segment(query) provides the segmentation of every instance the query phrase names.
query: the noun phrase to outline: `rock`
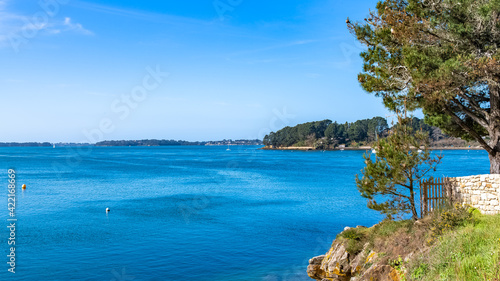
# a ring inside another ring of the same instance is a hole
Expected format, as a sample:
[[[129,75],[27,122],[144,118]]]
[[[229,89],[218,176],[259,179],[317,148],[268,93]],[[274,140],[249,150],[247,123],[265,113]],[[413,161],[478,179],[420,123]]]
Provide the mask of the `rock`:
[[[366,227],[361,225],[357,225],[356,228],[368,228]]]
[[[378,254],[376,252],[372,251],[368,254],[368,255],[366,259],[365,263],[372,263],[378,258]]]
[[[350,264],[351,264],[351,275],[355,276],[353,275],[359,274],[364,265],[365,265],[367,257],[367,248],[369,247],[369,243],[366,243],[364,246],[362,251],[354,257]]]
[[[331,248],[326,255],[320,256],[315,257],[309,260],[309,265],[307,269],[308,276],[316,280],[321,280],[325,279],[329,281],[346,281],[350,279],[351,275],[350,256],[342,242],[334,241]]]
[[[391,266],[387,265],[375,265],[371,267],[361,276],[360,276],[358,280],[367,280],[388,281],[400,281],[399,276],[396,270],[394,270]]]
[[[330,278],[336,278],[332,280],[349,280],[351,275],[350,256],[345,247],[343,243],[335,242],[329,251],[326,255],[321,264],[321,270],[326,273],[325,277]]]
[[[325,258],[325,254],[320,256],[314,257],[309,260],[309,264],[307,268],[307,272],[308,276],[314,279],[319,280],[323,279],[323,277],[327,275],[325,273],[321,268],[321,264],[324,258]]]
[[[347,226],[344,228],[344,231],[351,229],[351,227]]]
[[[400,273],[387,264],[385,258],[379,258],[378,253],[374,251],[369,251],[371,244],[365,243],[362,250],[355,255],[348,253],[346,249],[349,239],[342,238],[333,242],[331,247],[325,255],[317,256],[309,260],[309,264],[307,268],[307,273],[310,278],[320,281],[366,281],[370,280],[387,281],[400,281]]]

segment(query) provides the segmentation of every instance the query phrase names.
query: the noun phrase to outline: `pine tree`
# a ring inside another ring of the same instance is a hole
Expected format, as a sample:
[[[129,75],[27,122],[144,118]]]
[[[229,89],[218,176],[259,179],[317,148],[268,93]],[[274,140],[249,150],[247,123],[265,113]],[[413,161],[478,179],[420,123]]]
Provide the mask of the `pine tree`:
[[[367,46],[367,50],[360,55],[364,59],[363,72],[359,74],[358,79],[365,90],[383,98],[384,104],[391,109],[399,108],[403,101],[408,101],[408,108],[422,108],[425,114],[427,123],[437,126],[450,135],[476,141],[488,152],[490,160],[490,174],[500,174],[500,2],[496,0],[385,0],[379,2],[375,11],[371,12],[364,22],[352,22],[347,20],[348,27],[360,42]]]
[[[400,117],[398,122],[393,128],[389,136],[385,139],[378,140],[375,144],[376,155],[367,152],[364,156],[366,166],[362,171],[361,178],[356,174],[356,182],[358,189],[362,196],[368,199],[368,207],[375,210],[379,211],[388,217],[386,218],[401,217],[410,213],[414,220],[418,219],[415,194],[418,189],[418,183],[429,171],[435,171],[437,165],[440,163],[442,156],[433,156],[428,148],[429,144],[429,140],[428,135],[421,131],[413,132],[411,125],[411,118],[404,118]]]

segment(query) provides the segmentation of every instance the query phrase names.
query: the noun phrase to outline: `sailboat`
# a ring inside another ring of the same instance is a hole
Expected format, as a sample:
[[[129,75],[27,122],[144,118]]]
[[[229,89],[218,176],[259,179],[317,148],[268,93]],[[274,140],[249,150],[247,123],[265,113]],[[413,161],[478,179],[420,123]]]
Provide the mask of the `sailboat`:
[[[230,147],[229,149],[229,143],[228,145],[228,149],[227,147],[226,151],[231,151]]]

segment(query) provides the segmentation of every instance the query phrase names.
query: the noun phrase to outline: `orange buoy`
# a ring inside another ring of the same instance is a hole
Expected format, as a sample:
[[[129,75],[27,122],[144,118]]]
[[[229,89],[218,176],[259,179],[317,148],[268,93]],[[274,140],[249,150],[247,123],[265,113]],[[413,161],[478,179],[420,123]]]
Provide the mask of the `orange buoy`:
[[[23,190],[26,189],[26,184],[23,184],[22,187]]]

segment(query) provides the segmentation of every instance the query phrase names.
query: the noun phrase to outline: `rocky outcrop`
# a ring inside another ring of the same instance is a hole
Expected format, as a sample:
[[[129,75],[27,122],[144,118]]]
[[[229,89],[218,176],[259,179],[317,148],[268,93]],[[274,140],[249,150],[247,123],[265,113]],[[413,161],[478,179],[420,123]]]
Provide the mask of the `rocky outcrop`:
[[[307,269],[308,276],[315,280],[324,281],[357,281],[368,280],[391,281],[400,281],[399,274],[394,268],[379,260],[376,252],[369,250],[369,245],[367,242],[359,253],[353,254],[349,253],[346,248],[347,240],[339,240],[335,240],[327,254],[315,257],[309,260],[309,265]]]

